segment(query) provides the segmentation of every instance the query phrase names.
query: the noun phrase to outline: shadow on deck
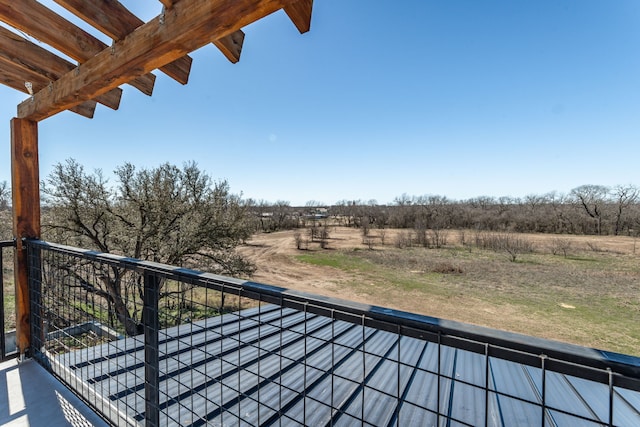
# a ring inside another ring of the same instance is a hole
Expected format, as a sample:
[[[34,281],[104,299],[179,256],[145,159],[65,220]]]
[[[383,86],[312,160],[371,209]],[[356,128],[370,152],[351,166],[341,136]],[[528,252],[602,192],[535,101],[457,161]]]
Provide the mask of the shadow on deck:
[[[0,363],[0,425],[5,426],[56,427],[69,426],[76,427],[109,426],[106,422],[99,417],[83,402],[35,361],[29,360],[19,363],[17,359],[11,359]]]

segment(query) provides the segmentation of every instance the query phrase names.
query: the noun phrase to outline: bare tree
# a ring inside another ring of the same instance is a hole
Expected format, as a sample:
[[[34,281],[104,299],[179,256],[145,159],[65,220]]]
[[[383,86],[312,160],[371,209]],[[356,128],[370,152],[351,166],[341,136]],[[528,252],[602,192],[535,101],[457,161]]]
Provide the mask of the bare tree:
[[[582,185],[571,190],[571,194],[579,205],[583,208],[585,213],[589,216],[594,219],[596,228],[596,234],[602,234],[602,229],[603,213],[606,203],[607,197],[609,193],[609,187],[598,185]]]
[[[638,188],[632,185],[619,185],[613,188],[613,194],[615,198],[616,205],[615,220],[614,235],[619,235],[622,229],[624,215],[629,207],[631,205],[637,202],[639,193]]]
[[[215,183],[193,163],[186,164],[182,169],[166,164],[154,169],[137,169],[128,163],[116,169],[118,186],[110,185],[99,170],[89,175],[74,159],[57,165],[42,188],[48,205],[47,214],[43,220],[43,231],[50,240],[95,248],[100,251],[116,253],[140,259],[204,270],[220,274],[250,275],[256,267],[234,251],[235,247],[246,240],[252,234],[245,205],[239,196],[232,194],[226,181]],[[101,283],[87,284],[86,289],[104,298],[116,312],[118,320],[130,335],[137,333],[136,317],[126,302],[126,295],[142,291],[140,287],[134,290],[128,288],[123,272],[114,267],[99,275]]]
[[[11,198],[11,193],[7,181],[4,181],[0,182],[0,210],[4,210],[8,209],[9,206],[9,202]]]
[[[0,240],[10,239],[12,235],[12,220],[11,213],[9,209],[9,202],[11,195],[9,187],[6,181],[2,181],[0,184]]]
[[[387,231],[385,228],[379,228],[377,232],[379,239],[380,237],[380,242],[383,247],[385,244],[385,242]]]
[[[300,250],[307,249],[308,247],[308,241],[302,234],[299,230],[295,230],[294,233],[294,239],[296,246],[297,249]]]

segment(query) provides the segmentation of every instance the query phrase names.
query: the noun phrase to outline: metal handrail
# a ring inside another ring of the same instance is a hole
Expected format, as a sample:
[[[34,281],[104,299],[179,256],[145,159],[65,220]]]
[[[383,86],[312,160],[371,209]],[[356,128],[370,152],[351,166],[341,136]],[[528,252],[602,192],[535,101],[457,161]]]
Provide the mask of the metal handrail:
[[[36,240],[27,240],[27,244],[34,248],[50,250],[144,273],[159,274],[168,279],[192,283],[217,291],[233,292],[254,299],[378,329],[392,332],[464,350],[594,381],[640,391],[640,358],[633,356],[579,346],[530,336],[374,306],[321,296],[299,291],[172,266],[158,263]]]

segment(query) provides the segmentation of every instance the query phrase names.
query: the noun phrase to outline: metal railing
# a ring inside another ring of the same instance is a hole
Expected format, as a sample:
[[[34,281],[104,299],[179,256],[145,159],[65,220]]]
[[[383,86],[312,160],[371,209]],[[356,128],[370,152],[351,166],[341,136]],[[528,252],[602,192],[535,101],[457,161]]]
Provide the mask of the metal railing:
[[[15,247],[15,242],[11,240],[6,241],[0,241],[0,335],[0,361],[17,355],[15,349],[15,345],[7,345],[7,338],[12,334],[6,330],[8,322],[6,316],[10,313],[14,312],[14,310],[7,310],[5,298],[5,262],[7,258],[5,255],[5,249],[12,248],[8,258],[12,259],[13,251]],[[15,332],[13,332],[13,336],[15,336]]]
[[[38,241],[29,241],[32,354],[115,425],[386,425],[391,426],[439,424],[445,421],[461,425],[633,425],[640,422],[640,359],[633,357],[408,313],[312,295],[296,291],[169,266]]]

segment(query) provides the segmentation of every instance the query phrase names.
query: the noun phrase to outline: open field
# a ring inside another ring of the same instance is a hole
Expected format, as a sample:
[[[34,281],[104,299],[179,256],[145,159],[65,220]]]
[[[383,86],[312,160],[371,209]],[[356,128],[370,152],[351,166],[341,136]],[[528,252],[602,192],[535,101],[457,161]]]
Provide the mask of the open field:
[[[474,231],[448,231],[445,245],[439,249],[416,247],[399,249],[393,245],[400,230],[386,230],[384,246],[372,230],[374,243],[372,251],[364,242],[361,232],[356,229],[336,227],[331,229],[327,250],[311,242],[306,250],[297,250],[293,231],[257,235],[240,250],[257,264],[258,270],[252,280],[328,296],[553,339],[627,354],[640,355],[640,247],[633,237],[566,236],[517,234],[533,246],[533,252],[518,254],[515,263],[507,252],[480,249],[466,243],[474,241]]]

